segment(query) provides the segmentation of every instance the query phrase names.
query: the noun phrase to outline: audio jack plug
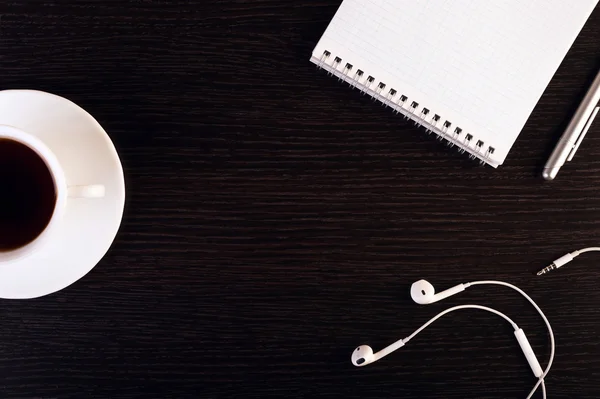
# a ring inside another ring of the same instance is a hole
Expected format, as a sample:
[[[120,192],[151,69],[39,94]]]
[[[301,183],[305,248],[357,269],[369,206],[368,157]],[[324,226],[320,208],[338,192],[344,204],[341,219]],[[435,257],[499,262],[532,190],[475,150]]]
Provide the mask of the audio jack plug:
[[[572,261],[576,257],[583,253],[595,251],[600,251],[600,247],[591,247],[572,252],[565,255],[555,260],[553,263],[537,272],[537,276],[540,276],[557,269]]]

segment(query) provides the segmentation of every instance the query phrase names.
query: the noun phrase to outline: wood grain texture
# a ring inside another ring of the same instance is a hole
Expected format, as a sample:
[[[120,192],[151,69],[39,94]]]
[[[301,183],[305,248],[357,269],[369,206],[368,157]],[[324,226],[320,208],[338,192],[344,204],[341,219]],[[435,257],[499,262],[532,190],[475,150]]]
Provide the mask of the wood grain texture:
[[[539,103],[504,166],[497,170],[475,165],[375,103],[319,71],[307,59],[341,1],[331,0],[286,2],[271,0],[107,0],[33,1],[13,0],[0,4],[0,89],[35,88],[65,96],[87,109],[109,131],[125,167],[128,198],[122,228],[110,252],[90,274],[64,291],[32,301],[2,301],[0,337],[0,396],[8,398],[157,397],[250,398],[283,397],[364,398],[523,398],[535,382],[508,324],[494,316],[475,311],[453,314],[439,321],[395,355],[368,368],[356,369],[348,362],[353,347],[365,343],[377,349],[407,335],[440,310],[456,304],[477,303],[495,307],[511,316],[525,331],[544,366],[549,354],[548,338],[538,314],[517,294],[501,288],[475,287],[444,302],[425,307],[414,305],[407,293],[412,282],[426,277],[440,290],[460,282],[491,278],[516,283],[538,301],[554,325],[558,345],[555,365],[547,380],[550,398],[596,398],[600,396],[600,302],[598,256],[587,255],[546,278],[534,278],[533,272],[567,251],[600,243],[600,123],[591,130],[575,159],[552,184],[541,180],[539,171],[600,65],[600,9],[595,11]]]

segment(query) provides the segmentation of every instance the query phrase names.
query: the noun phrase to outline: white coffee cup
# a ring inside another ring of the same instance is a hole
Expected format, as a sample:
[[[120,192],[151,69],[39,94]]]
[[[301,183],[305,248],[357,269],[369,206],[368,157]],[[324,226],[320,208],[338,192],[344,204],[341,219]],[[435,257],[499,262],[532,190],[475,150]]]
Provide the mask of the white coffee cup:
[[[77,185],[69,185],[59,161],[52,151],[38,138],[19,129],[12,126],[4,125],[0,125],[0,139],[12,140],[20,143],[28,147],[36,153],[45,163],[53,179],[56,197],[54,209],[49,221],[44,230],[35,238],[30,242],[20,247],[13,250],[0,252],[0,267],[6,263],[15,261],[31,255],[44,246],[51,244],[51,239],[57,232],[65,212],[67,201],[74,198],[102,198],[105,194],[105,187],[100,184],[89,184],[81,185],[79,181]]]

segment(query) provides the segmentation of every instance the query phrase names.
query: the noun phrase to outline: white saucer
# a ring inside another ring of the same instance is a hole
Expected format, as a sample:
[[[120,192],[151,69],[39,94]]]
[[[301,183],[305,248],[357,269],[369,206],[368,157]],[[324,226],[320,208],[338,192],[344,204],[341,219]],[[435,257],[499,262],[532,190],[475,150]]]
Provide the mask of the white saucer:
[[[83,185],[90,184],[103,184],[106,189],[106,197],[99,199],[69,199],[64,217],[58,232],[37,252],[15,263],[0,265],[0,298],[18,299],[39,297],[65,288],[85,275],[98,263],[108,250],[116,235],[120,225],[124,208],[125,190],[122,166],[112,142],[98,122],[84,110],[68,100],[45,92],[25,90],[0,91],[0,124],[11,125],[35,136],[44,142],[59,159],[69,184]]]

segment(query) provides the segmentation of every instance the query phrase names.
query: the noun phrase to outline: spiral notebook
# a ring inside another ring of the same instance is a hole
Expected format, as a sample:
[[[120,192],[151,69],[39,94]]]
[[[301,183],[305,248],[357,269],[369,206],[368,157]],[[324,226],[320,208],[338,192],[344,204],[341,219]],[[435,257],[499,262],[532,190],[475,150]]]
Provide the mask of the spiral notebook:
[[[344,0],[313,52],[311,61],[352,86],[356,87],[451,143],[472,156],[495,167],[501,165],[558,67],[599,0],[489,0]]]

